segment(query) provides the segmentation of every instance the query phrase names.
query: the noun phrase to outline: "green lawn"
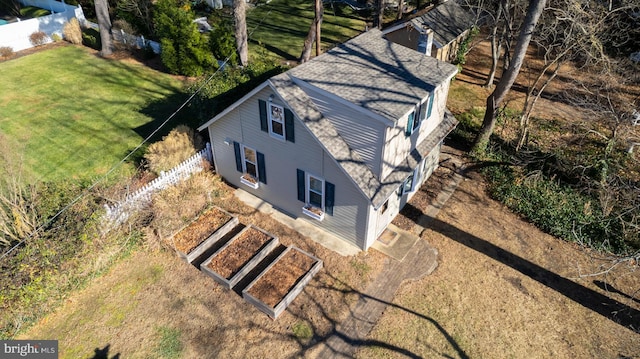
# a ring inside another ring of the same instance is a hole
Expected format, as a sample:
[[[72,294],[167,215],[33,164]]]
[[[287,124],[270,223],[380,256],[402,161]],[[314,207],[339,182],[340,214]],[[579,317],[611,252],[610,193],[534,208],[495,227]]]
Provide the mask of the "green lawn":
[[[250,34],[259,23],[260,25],[250,37],[250,46],[258,44],[263,46],[277,57],[292,61],[297,60],[300,55],[305,39],[314,16],[314,2],[297,0],[273,0],[269,4],[265,4],[247,11],[247,30]],[[353,12],[350,8],[336,4],[333,9],[330,5],[325,6],[322,27],[322,47],[324,51],[357,35],[365,30],[365,19],[357,13]]]
[[[3,81],[0,96],[0,141],[4,142],[0,148],[9,148],[13,160],[21,163],[27,181],[91,177],[103,174],[135,147],[153,129],[153,125],[163,120],[176,109],[183,98],[181,82],[172,77],[137,64],[102,59],[89,52],[84,48],[75,46],[63,46],[16,59],[0,63],[0,77]],[[129,164],[125,168],[131,169],[133,165]]]

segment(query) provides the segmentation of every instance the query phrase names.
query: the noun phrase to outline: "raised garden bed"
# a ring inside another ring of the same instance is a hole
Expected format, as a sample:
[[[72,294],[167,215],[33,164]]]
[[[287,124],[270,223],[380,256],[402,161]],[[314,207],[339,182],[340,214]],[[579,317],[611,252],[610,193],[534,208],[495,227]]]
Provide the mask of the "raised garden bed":
[[[253,225],[249,225],[232,238],[222,247],[200,265],[201,270],[228,289],[233,287],[278,245],[278,239],[274,236]]]
[[[213,207],[202,214],[195,220],[178,232],[172,239],[174,247],[178,255],[190,263],[204,253],[207,249],[221,238],[239,223],[238,218],[217,207]]]
[[[304,251],[296,247],[289,247],[253,281],[242,292],[243,298],[274,319],[278,317],[297,296],[301,293],[304,288],[318,271],[322,268],[323,262],[319,259]]]

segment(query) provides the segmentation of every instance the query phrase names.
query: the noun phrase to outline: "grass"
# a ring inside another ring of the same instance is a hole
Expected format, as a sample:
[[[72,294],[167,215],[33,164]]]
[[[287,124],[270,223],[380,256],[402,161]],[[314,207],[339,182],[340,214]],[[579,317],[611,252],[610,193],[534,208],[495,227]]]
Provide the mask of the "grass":
[[[180,340],[180,330],[172,328],[162,326],[157,328],[157,332],[159,337],[159,343],[157,349],[157,353],[159,357],[168,359],[179,358],[183,348],[182,344]]]
[[[305,341],[311,339],[313,336],[313,330],[307,322],[303,321],[297,321],[292,327],[292,331],[295,337],[301,340]]]
[[[50,15],[51,13],[50,11],[42,8],[31,6],[25,6],[20,9],[20,13],[23,18],[36,18]]]
[[[274,0],[268,4],[259,6],[247,12],[247,29],[250,34],[255,29],[250,38],[250,49],[256,45],[262,45],[277,58],[296,62],[301,53],[304,41],[314,16],[314,2],[295,0]],[[335,11],[329,6],[325,7],[322,26],[322,49],[325,51],[357,35],[365,30],[365,18],[346,7],[342,7],[336,4]]]
[[[176,107],[181,98],[181,82],[170,76],[150,69],[141,65],[101,59],[82,47],[63,46],[16,59],[0,63],[0,76],[3,80],[3,90],[0,99],[0,135],[10,143],[16,161],[20,162],[29,181],[92,177],[104,174],[138,144],[152,130],[147,126],[155,120],[165,119]]]

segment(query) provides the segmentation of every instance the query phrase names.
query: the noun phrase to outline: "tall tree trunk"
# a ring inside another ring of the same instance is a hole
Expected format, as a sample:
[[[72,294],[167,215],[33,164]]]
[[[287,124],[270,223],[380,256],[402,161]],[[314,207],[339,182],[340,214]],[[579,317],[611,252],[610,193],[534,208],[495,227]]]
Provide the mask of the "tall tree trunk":
[[[235,32],[236,48],[239,56],[240,64],[245,67],[248,63],[248,40],[246,22],[246,4],[245,0],[233,0],[233,9],[235,24]]]
[[[298,62],[303,63],[309,61],[310,57],[311,57],[311,53],[313,46],[312,46],[316,38],[316,31],[315,20],[311,25],[308,33],[305,39],[303,49]]]
[[[316,56],[318,56],[322,53],[321,46],[321,27],[323,19],[323,13],[324,9],[322,0],[315,0],[315,15],[316,37],[315,41],[316,45]]]
[[[100,36],[101,40],[101,50],[100,55],[104,57],[110,56],[113,51],[111,32],[112,26],[109,14],[109,9],[107,0],[95,0],[94,2],[97,19],[99,27]]]
[[[374,19],[373,24],[373,26],[379,29],[382,29],[384,14],[384,0],[376,0],[375,2],[376,6],[376,10]]]
[[[300,56],[299,61],[301,63],[307,62],[311,56],[311,52],[313,48],[313,43],[316,42],[316,55],[319,55],[321,52],[321,40],[319,35],[323,16],[323,11],[322,0],[315,0],[315,16],[310,26],[309,31],[305,40],[302,52]]]
[[[401,20],[403,16],[404,0],[398,0],[398,11],[396,19],[399,20]]]
[[[547,0],[531,0],[514,50],[514,54],[509,67],[503,74],[494,91],[486,100],[486,110],[482,125],[473,145],[472,152],[481,153],[485,151],[496,122],[496,112],[515,81],[524,60],[529,43],[538,20],[544,9]]]
[[[500,19],[502,18],[503,4],[504,0],[499,2],[498,9],[496,14],[495,21],[494,25],[492,29],[491,39],[492,63],[490,71],[486,82],[484,86],[487,88],[491,88],[493,85],[497,69],[500,56],[502,49],[502,42],[504,38],[506,30],[506,24],[503,24],[501,33],[498,39],[497,31],[501,24]]]

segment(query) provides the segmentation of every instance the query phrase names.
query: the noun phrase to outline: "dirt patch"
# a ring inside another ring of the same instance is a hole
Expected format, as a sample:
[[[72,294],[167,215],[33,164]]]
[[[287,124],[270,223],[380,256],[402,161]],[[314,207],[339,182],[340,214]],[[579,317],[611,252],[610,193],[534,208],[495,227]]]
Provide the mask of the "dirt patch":
[[[249,227],[244,231],[213,258],[207,267],[227,279],[231,279],[239,270],[267,244],[267,242],[273,238],[265,233],[253,227]]]
[[[219,209],[214,207],[204,213],[174,236],[171,241],[177,250],[183,253],[188,254],[231,219],[230,215]]]
[[[438,267],[432,275],[420,280],[403,284],[392,303],[367,339],[372,345],[358,352],[358,358],[440,357],[589,358],[637,358],[640,351],[640,334],[628,329],[640,307],[637,292],[640,287],[639,267],[632,263],[621,264],[606,274],[601,272],[614,264],[615,259],[563,241],[543,233],[487,196],[485,183],[479,173],[469,172],[449,201],[420,237],[438,250]],[[426,201],[430,194],[423,187],[405,208],[420,212],[418,203]],[[404,217],[413,216],[403,210]]]
[[[308,271],[312,268],[316,261],[312,258],[297,250],[290,250],[273,265],[251,288],[248,293],[271,307],[275,307]]]

